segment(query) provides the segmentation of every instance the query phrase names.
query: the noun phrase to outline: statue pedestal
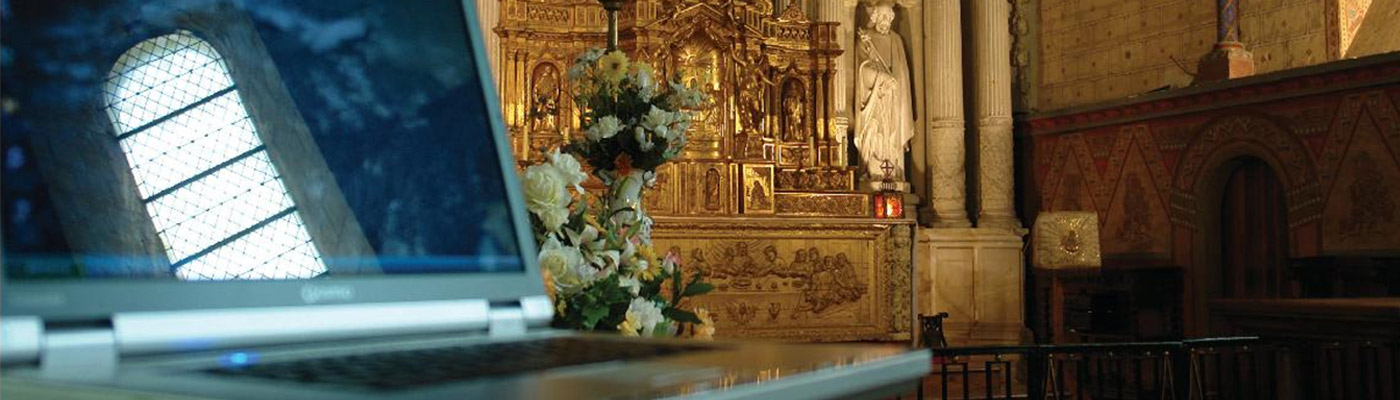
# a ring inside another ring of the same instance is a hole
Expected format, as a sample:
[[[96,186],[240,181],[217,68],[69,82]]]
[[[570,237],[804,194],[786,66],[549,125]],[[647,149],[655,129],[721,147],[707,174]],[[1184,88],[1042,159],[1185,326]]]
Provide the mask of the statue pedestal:
[[[974,228],[919,228],[915,271],[917,290],[916,313],[930,316],[943,311],[949,314],[944,323],[945,336],[951,346],[1018,344],[1030,342],[1030,334],[1025,325],[1023,237],[1018,232],[1001,229]]]
[[[910,183],[906,182],[893,182],[871,181],[866,181],[863,188],[867,191],[872,192],[884,192],[891,191],[909,193],[912,189]]]

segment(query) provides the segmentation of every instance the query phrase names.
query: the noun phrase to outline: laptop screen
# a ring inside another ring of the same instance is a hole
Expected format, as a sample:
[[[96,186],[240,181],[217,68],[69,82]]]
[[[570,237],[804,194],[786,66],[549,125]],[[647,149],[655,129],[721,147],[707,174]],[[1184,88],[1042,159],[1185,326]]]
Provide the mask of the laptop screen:
[[[3,268],[8,282],[63,279],[178,281],[279,280],[410,274],[518,272],[524,269],[503,175],[505,170],[491,126],[481,78],[459,1],[122,1],[4,2],[3,17],[3,120],[0,155],[3,172]]]

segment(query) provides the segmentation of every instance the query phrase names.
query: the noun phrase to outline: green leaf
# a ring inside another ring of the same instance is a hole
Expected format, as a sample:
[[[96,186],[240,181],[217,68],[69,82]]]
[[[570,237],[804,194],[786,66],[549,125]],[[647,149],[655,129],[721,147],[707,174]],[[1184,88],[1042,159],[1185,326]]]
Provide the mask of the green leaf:
[[[610,313],[610,308],[603,305],[593,305],[583,310],[582,328],[593,330],[597,323]]]
[[[658,323],[654,326],[653,333],[652,337],[663,338],[669,336],[669,323],[664,321]]]
[[[695,313],[675,308],[668,307],[662,311],[663,316],[672,320],[679,322],[699,324],[701,321]]]
[[[683,293],[684,297],[696,296],[706,294],[714,290],[714,286],[715,285],[703,282],[693,282],[687,286]]]
[[[671,278],[672,286],[672,296],[671,307],[679,306],[679,304],[683,297],[681,287],[682,283],[681,281],[684,276],[682,272],[682,267],[678,262],[675,266],[674,277]]]

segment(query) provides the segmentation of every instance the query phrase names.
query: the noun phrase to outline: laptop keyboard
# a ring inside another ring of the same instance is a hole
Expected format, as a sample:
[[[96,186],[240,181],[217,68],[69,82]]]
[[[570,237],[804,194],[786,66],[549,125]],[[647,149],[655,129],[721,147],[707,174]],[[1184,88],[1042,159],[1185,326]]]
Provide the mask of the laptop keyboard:
[[[476,378],[516,374],[552,368],[624,360],[642,359],[710,349],[710,347],[650,343],[631,341],[591,340],[577,338],[552,338],[537,340],[384,352],[253,364],[239,367],[222,367],[204,371],[217,375],[250,377],[311,383],[325,383],[381,389],[399,389],[467,380]]]

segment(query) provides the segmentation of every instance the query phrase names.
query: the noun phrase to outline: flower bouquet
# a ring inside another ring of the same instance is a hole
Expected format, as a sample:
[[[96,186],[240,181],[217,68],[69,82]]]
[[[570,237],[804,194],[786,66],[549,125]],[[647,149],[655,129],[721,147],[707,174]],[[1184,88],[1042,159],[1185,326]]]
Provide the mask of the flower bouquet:
[[[539,261],[549,293],[556,304],[555,327],[616,332],[632,336],[678,336],[709,337],[714,328],[706,310],[682,310],[682,300],[714,290],[698,271],[686,276],[674,251],[659,256],[651,243],[651,219],[641,207],[642,190],[654,183],[655,169],[678,155],[684,147],[691,116],[688,110],[704,103],[702,94],[676,83],[660,88],[649,65],[630,62],[622,52],[605,53],[597,49],[583,53],[568,72],[582,116],[585,139],[553,151],[545,163],[528,167],[524,172],[525,195],[535,236],[540,246]],[[608,188],[599,199],[581,187],[587,177],[578,159],[582,158]]]

